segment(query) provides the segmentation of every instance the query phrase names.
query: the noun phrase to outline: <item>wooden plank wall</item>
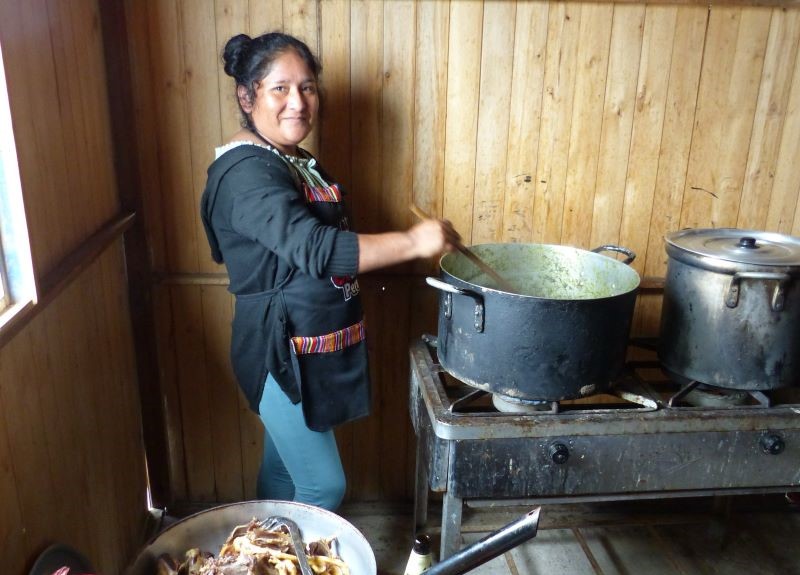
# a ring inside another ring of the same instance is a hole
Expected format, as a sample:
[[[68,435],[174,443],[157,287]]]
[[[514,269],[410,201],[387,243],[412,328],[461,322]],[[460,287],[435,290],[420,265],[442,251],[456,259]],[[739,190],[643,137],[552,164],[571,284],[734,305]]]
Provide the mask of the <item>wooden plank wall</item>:
[[[687,226],[750,227],[800,235],[800,174],[795,166],[800,150],[800,10],[795,5],[771,6],[586,2],[305,0],[296,2],[229,0],[128,0],[127,7],[140,154],[155,279],[153,289],[158,304],[159,348],[169,421],[173,492],[177,500],[206,503],[252,497],[260,446],[259,422],[245,409],[231,377],[227,354],[231,308],[224,270],[211,262],[198,215],[198,203],[214,148],[238,127],[231,81],[221,71],[219,55],[229,36],[280,29],[300,35],[321,56],[326,94],[323,119],[306,144],[351,191],[356,229],[369,232],[404,228],[412,222],[408,202],[451,220],[469,244],[494,241],[561,243],[587,248],[614,242],[636,251],[635,269],[648,278],[660,278],[665,272],[664,234]],[[407,342],[435,326],[435,299],[422,277],[435,270],[435,262],[420,262],[363,278],[375,380],[374,415],[338,431],[352,500],[401,499],[411,497],[413,437],[407,418]],[[660,294],[649,291],[640,298],[634,327],[637,335],[657,334]]]
[[[121,217],[112,149],[107,86],[98,2],[91,0],[35,0],[20,2],[1,0],[0,5],[0,35],[26,210],[40,301],[13,333],[0,338],[0,552],[3,573],[27,574],[36,556],[47,546],[58,541],[73,546],[88,556],[100,573],[121,573],[141,542],[147,513],[145,468],[135,362],[128,308],[127,278],[121,237],[117,237],[92,261],[75,262],[74,254],[84,253],[94,233]]]

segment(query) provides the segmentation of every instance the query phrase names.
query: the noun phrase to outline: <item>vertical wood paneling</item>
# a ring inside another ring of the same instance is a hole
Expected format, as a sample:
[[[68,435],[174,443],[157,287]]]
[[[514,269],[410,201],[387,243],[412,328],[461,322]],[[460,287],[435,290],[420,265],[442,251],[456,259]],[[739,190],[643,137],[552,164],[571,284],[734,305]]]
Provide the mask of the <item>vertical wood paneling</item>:
[[[784,233],[798,234],[798,209],[800,205],[797,198],[800,193],[800,170],[796,168],[797,160],[800,155],[800,138],[796,135],[800,134],[800,58],[796,58],[792,75],[792,85],[779,148],[775,177],[767,215],[767,229],[774,230]]]
[[[317,3],[313,0],[294,0],[293,2],[283,2],[284,26],[284,32],[295,36],[304,41],[315,54],[319,54],[318,18]]]
[[[9,460],[13,462],[17,493],[16,503],[19,507],[23,521],[25,550],[22,555],[19,550],[12,551],[12,556],[19,555],[27,556],[33,553],[40,540],[51,532],[52,510],[62,508],[58,503],[53,478],[53,462],[49,461],[47,436],[40,431],[47,428],[45,415],[39,402],[37,388],[33,385],[26,385],[26,365],[31,365],[33,344],[28,334],[21,334],[3,349],[0,364],[3,370],[0,386],[0,397],[4,418],[13,431],[10,435]]]
[[[249,15],[249,33],[254,37],[266,33],[279,30],[283,27],[283,17],[282,8],[283,0],[248,0],[247,6]]]
[[[74,523],[87,534],[96,529],[98,534],[90,539],[90,547],[85,547],[99,564],[112,564],[121,551],[107,538],[117,530],[115,510],[109,503],[114,500],[113,481],[105,458],[117,446],[110,444],[110,439],[98,422],[102,412],[106,406],[101,388],[105,382],[101,370],[101,363],[93,354],[100,344],[92,332],[95,324],[94,312],[83,309],[81,302],[92,289],[84,275],[71,286],[59,302],[60,320],[52,327],[56,330],[53,337],[64,342],[67,355],[65,364],[58,366],[54,375],[58,384],[59,408],[66,411],[76,429],[76,444],[70,452],[70,465],[80,464],[82,472],[75,498],[76,512],[83,517]],[[94,438],[94,449],[85,449],[85,438]],[[84,382],[78,385],[68,385],[68,382]],[[87,341],[96,344],[88,348]],[[95,272],[100,268],[96,264]]]
[[[167,264],[172,271],[187,272],[198,269],[198,248],[195,235],[197,214],[192,183],[190,134],[182,43],[182,37],[185,32],[181,24],[178,0],[160,1],[151,0],[148,4],[149,14],[149,29],[151,36],[151,63],[156,81],[153,85],[156,95],[156,132],[159,144],[159,171],[162,177],[160,182],[162,207],[164,213],[165,237]]]
[[[599,153],[607,69],[608,65],[613,9],[612,5],[592,4],[581,5],[580,38],[577,55],[577,69],[567,168],[561,243],[582,247],[589,247],[593,206]]]
[[[100,224],[114,216],[119,208],[119,199],[113,194],[107,193],[97,194],[98,190],[112,190],[116,186],[109,112],[109,97],[100,23],[99,3],[93,0],[64,3],[70,7],[65,17],[71,19],[71,30],[74,53],[79,69],[76,76],[81,78],[79,95],[83,116],[82,130],[83,136],[75,150],[78,155],[86,155],[89,160],[89,165],[82,168],[84,174],[81,185],[74,189],[78,199],[70,204],[75,213],[76,220],[82,224],[79,228],[79,237],[85,237],[96,230]],[[74,148],[67,147],[68,162],[74,162],[74,157],[69,151]],[[71,113],[78,113],[74,107]]]
[[[509,79],[513,77],[513,47],[514,35],[509,32],[514,29],[516,8],[515,3],[503,1],[485,3],[484,8],[480,76],[480,93],[478,107],[478,133],[475,163],[475,185],[472,224],[472,243],[484,243],[493,241],[501,235],[505,190],[506,160],[508,153],[509,116],[511,92],[508,86]]]
[[[413,84],[414,80],[414,43],[415,19],[413,2],[406,0],[388,3],[384,9],[384,39],[383,72],[384,79],[382,105],[382,156],[384,169],[393,176],[384,180],[383,191],[380,196],[380,211],[382,229],[405,229],[411,218],[408,206],[412,200],[414,144],[413,132],[414,96]]]
[[[719,209],[719,215],[714,214],[716,221],[720,221],[725,226],[735,226],[738,216],[749,146],[743,143],[752,143],[753,127],[769,34],[771,19],[770,11],[763,9],[743,8],[738,37],[734,63],[734,73],[728,98],[730,113],[726,119],[729,126],[725,141],[727,145],[722,148],[723,169],[732,176],[732,194],[725,189],[724,201],[714,205]]]
[[[800,36],[800,13],[774,9],[771,16],[771,23],[756,112],[756,117],[764,120],[754,122],[752,141],[750,145],[747,166],[737,221],[737,228],[761,229],[765,226],[778,158],[777,153],[784,125],[792,77],[792,63],[797,60],[798,40]]]
[[[350,60],[350,9],[348,0],[336,0],[322,3],[320,7],[321,32],[320,43],[320,59],[324,62],[323,77],[324,91],[322,105],[320,139],[320,159],[336,180],[345,184],[349,188],[351,177],[350,149],[351,145],[350,129],[351,125]]]
[[[213,0],[215,13],[216,33],[217,72],[219,76],[218,81],[221,130],[221,140],[217,145],[228,141],[240,128],[240,114],[236,94],[235,83],[233,79],[225,74],[222,68],[223,64],[222,56],[226,43],[233,37],[239,34],[255,35],[260,32],[251,30],[250,24],[260,24],[264,15],[263,10],[257,13],[253,22],[248,21],[250,4],[237,0]],[[269,22],[282,23],[281,8],[281,2],[270,3],[271,12]],[[188,5],[192,4],[191,0],[186,0]],[[190,28],[187,33],[194,33]]]
[[[41,409],[53,418],[56,428],[52,436],[59,435],[48,448],[63,450],[50,464],[54,474],[57,463],[81,469],[82,473],[60,479],[61,485],[57,488],[73,495],[65,501],[56,503],[56,508],[61,507],[65,517],[74,517],[74,530],[68,537],[78,549],[89,551],[90,539],[87,532],[89,514],[97,511],[93,508],[87,509],[86,495],[92,484],[88,480],[91,453],[84,447],[88,436],[84,435],[87,431],[82,403],[88,381],[77,375],[78,361],[74,356],[75,339],[81,337],[80,333],[74,334],[68,329],[69,319],[65,314],[65,306],[62,302],[44,317],[42,330],[36,339],[47,346],[49,362],[35,378],[42,387],[39,393],[47,397],[42,403]],[[68,301],[72,294],[67,291],[62,297]],[[76,382],[75,389],[67,382]]]
[[[441,217],[444,203],[444,171],[446,130],[447,75],[449,20],[449,2],[428,2],[416,4],[414,101],[413,126],[413,169],[412,201],[426,213]],[[436,273],[436,262],[433,257],[428,260],[414,262],[413,269],[416,273]]]
[[[213,436],[213,421],[209,399],[208,373],[205,364],[202,299],[200,291],[193,286],[176,285],[170,289],[171,305],[174,320],[177,375],[187,475],[187,496],[194,501],[215,501],[215,488]]]
[[[467,245],[472,243],[473,198],[475,178],[476,146],[479,102],[479,92],[482,33],[483,2],[474,0],[454,2],[450,3],[450,37],[449,35],[446,135],[444,186],[446,191],[443,208],[443,216],[451,221]]]
[[[137,42],[129,41],[128,46],[131,75],[132,97],[135,104],[135,123],[137,127],[136,133],[131,136],[131,142],[136,148],[138,163],[138,172],[142,188],[141,193],[142,215],[144,219],[152,269],[163,271],[166,267],[166,255],[164,215],[161,203],[159,144],[157,129],[156,102],[158,98],[154,88],[155,76],[151,70],[150,42]],[[129,38],[150,38],[148,11],[139,0],[125,0],[125,15]]]
[[[367,343],[370,365],[370,376],[372,380],[371,397],[372,414],[368,417],[347,425],[352,431],[353,448],[349,450],[350,460],[345,468],[347,479],[347,496],[367,500],[376,500],[381,497],[380,484],[381,479],[379,473],[381,461],[385,456],[380,440],[382,428],[380,418],[375,412],[383,412],[384,388],[378,379],[383,369],[389,351],[379,344],[382,334],[381,330],[384,326],[380,324],[381,312],[381,301],[378,293],[382,287],[379,282],[367,277],[360,279],[367,334]]]
[[[257,478],[262,458],[263,450],[264,431],[263,426],[258,416],[250,410],[249,405],[240,393],[239,410],[242,453],[242,480],[245,500],[252,500],[257,498]],[[231,376],[230,383],[235,386],[235,381]]]
[[[206,243],[206,238],[199,212],[200,198],[205,184],[208,165],[214,160],[214,148],[222,143],[224,136],[218,111],[220,107],[220,92],[217,86],[217,79],[220,62],[214,43],[207,41],[215,35],[215,17],[214,6],[209,3],[199,4],[183,1],[180,5],[180,22],[184,28],[182,52],[191,56],[184,66],[189,145],[191,164],[191,194],[186,194],[191,200],[191,214],[193,218],[192,235],[186,237],[184,241],[198,245],[198,269],[205,272],[221,271],[222,267],[213,261]]]
[[[661,134],[658,165],[647,249],[643,266],[645,275],[656,276],[665,274],[667,259],[662,239],[666,233],[678,229],[686,179],[686,173],[692,136],[708,12],[705,7],[693,7],[679,10],[677,15],[667,93],[664,124]],[[660,297],[646,297],[640,299],[636,332],[652,336],[657,335],[660,312]]]
[[[533,235],[532,229],[536,171],[538,158],[538,136],[542,113],[545,65],[545,53],[547,42],[548,4],[544,2],[530,2],[517,5],[516,10],[513,64],[506,171],[502,237],[502,241],[530,242]]]
[[[183,424],[180,391],[178,385],[177,365],[173,324],[174,319],[171,304],[170,287],[161,285],[155,285],[152,292],[156,331],[157,344],[159,352],[160,373],[162,380],[164,410],[166,419],[168,454],[170,461],[170,489],[175,500],[186,500],[188,495],[183,434]]]
[[[7,474],[13,474],[14,499],[2,498],[2,515],[18,516],[9,526],[10,541],[24,544],[9,550],[2,556],[13,564],[22,558],[27,565],[51,541],[62,541],[84,552],[102,572],[120,572],[138,542],[145,513],[145,477],[137,397],[130,393],[136,384],[131,352],[131,337],[123,298],[116,297],[112,308],[104,304],[100,292],[124,294],[122,267],[116,266],[112,276],[104,275],[101,263],[92,267],[7,345],[0,352],[0,418],[11,433],[3,433],[1,450],[8,450],[0,469],[0,489],[8,493]],[[121,264],[120,250],[113,254]]]
[[[110,472],[112,487],[111,500],[116,512],[119,551],[117,558],[131,557],[142,531],[144,517],[139,521],[130,521],[129,510],[141,508],[142,501],[146,501],[146,485],[141,479],[147,475],[143,450],[142,423],[134,354],[130,344],[131,335],[126,324],[120,322],[120,312],[127,304],[127,292],[117,280],[125,272],[125,260],[121,245],[103,255],[99,261],[98,281],[89,282],[96,296],[97,339],[99,347],[104,355],[103,368],[99,381],[101,405],[97,408],[101,432],[106,435],[104,443],[108,453],[117,454],[116,457],[104,457],[104,463]],[[119,436],[113,437],[104,431],[113,427],[119,428]],[[104,325],[113,327],[104,333],[100,327]],[[124,466],[127,472],[119,474],[119,469]]]
[[[543,109],[539,139],[537,168],[535,181],[536,189],[534,200],[533,227],[533,241],[543,243],[558,243],[561,237],[567,170],[566,158],[569,151],[576,69],[576,59],[580,27],[580,4],[560,2],[551,4],[548,16],[547,47],[545,66],[545,81]]]
[[[407,281],[393,279],[372,292],[377,305],[372,309],[378,313],[372,315],[373,334],[379,336],[381,344],[377,354],[376,377],[375,383],[380,386],[381,406],[400,406],[407,402],[409,392],[408,370],[399,367],[407,364],[409,303],[410,299]],[[407,412],[401,409],[381,409],[380,417],[372,416],[380,422],[378,466],[368,472],[380,478],[379,491],[372,497],[376,499],[401,500],[405,497],[407,467],[404,455],[407,451],[407,445],[412,435],[410,421]],[[360,442],[353,447],[356,454],[360,449]]]
[[[37,392],[42,412],[51,415],[45,418],[40,432],[44,435],[51,467],[55,469],[66,469],[74,465],[84,465],[84,454],[76,452],[76,439],[70,415],[74,412],[69,405],[63,402],[63,382],[67,380],[63,346],[59,346],[46,317],[30,327],[29,340],[45,344],[38,361],[39,373],[33,384]],[[57,515],[66,517],[82,513],[82,500],[77,496],[69,498],[56,498],[54,510]],[[62,478],[61,487],[71,493],[80,494],[80,478],[74,475]],[[63,527],[59,525],[59,535],[64,535]],[[85,529],[86,524],[83,520],[79,520]]]
[[[447,87],[448,40],[449,26],[449,2],[428,2],[417,4],[416,35],[415,105],[414,116],[414,177],[413,202],[428,214],[441,215],[443,208],[443,184]]]
[[[800,202],[797,202],[796,204],[794,222],[791,232],[792,235],[796,236],[800,235]]]
[[[748,149],[741,143],[750,141],[759,80],[761,73],[769,23],[769,11],[762,9],[734,8],[722,8],[711,12],[705,56],[705,61],[698,98],[698,109],[687,180],[687,186],[681,219],[681,227],[729,227],[735,225]]]
[[[231,448],[239,443],[240,435],[238,390],[230,376],[231,372],[228,349],[230,340],[230,325],[233,317],[229,293],[223,286],[206,286],[201,289],[203,331],[205,338],[205,359],[206,381],[209,387],[209,401],[213,415],[210,425],[213,440],[207,447],[213,454],[215,492],[217,501],[237,501],[243,499],[242,464],[242,449]]]
[[[625,191],[621,217],[620,244],[634,251],[638,256],[633,265],[641,274],[646,262],[649,228],[641,223],[651,220],[659,162],[659,155],[666,112],[666,103],[673,43],[675,34],[677,8],[673,6],[648,6],[644,24],[644,33],[636,94],[628,168],[624,185]]]
[[[318,34],[319,30],[317,4],[316,0],[295,0],[291,2],[284,2],[283,8],[284,14],[284,31],[297,37],[304,41],[314,54],[319,54],[319,39]],[[314,155],[318,155],[319,149],[319,131],[316,125],[301,145]]]
[[[64,111],[75,110],[75,114],[63,114],[64,138],[63,147],[78,151],[72,162],[65,162],[65,184],[76,191],[76,204],[91,209],[95,205],[86,203],[86,193],[92,189],[87,185],[91,174],[85,167],[92,162],[92,155],[98,153],[97,149],[88,150],[85,129],[85,120],[81,97],[81,75],[77,72],[81,63],[77,56],[75,33],[72,28],[71,13],[71,5],[54,0],[48,0],[47,7],[53,44],[58,102],[60,109]],[[77,219],[76,224],[86,231],[85,219],[90,216],[87,210],[79,211],[71,206],[70,215]]]
[[[637,150],[631,146],[633,120],[637,101],[637,82],[642,49],[643,20],[645,11],[642,5],[616,5],[614,9],[606,87],[603,109],[602,126],[597,173],[592,210],[591,233],[588,247],[594,248],[601,245],[619,243],[620,223],[630,155],[635,154]]]
[[[358,166],[352,171],[351,198],[351,208],[356,229],[363,233],[379,231],[381,218],[379,197],[382,191],[383,172],[382,168],[381,143],[380,104],[382,99],[383,3],[355,0],[351,4],[351,48],[350,52],[351,86],[351,142],[358,142],[351,152],[353,166]]]
[[[26,548],[25,534],[19,500],[19,495],[15,482],[15,470],[9,443],[9,429],[4,412],[0,412],[0,499],[3,503],[0,507],[0,554],[6,562],[6,569],[13,573],[22,572],[24,565],[24,557],[19,551]],[[9,381],[10,369],[0,356],[0,381]],[[7,392],[0,383],[0,402],[5,403],[3,395]]]

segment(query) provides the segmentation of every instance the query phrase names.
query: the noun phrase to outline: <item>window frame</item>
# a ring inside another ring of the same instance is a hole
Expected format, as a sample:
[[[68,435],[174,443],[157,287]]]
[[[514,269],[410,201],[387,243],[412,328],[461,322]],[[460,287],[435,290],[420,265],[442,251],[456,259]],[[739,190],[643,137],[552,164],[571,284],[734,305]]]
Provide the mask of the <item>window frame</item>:
[[[11,306],[11,300],[8,287],[9,285],[6,276],[6,266],[2,243],[0,239],[0,315]]]
[[[37,301],[37,296],[33,270],[29,235],[24,207],[14,131],[11,116],[8,89],[2,47],[0,44],[0,278],[2,293],[0,297],[0,334],[12,319]]]

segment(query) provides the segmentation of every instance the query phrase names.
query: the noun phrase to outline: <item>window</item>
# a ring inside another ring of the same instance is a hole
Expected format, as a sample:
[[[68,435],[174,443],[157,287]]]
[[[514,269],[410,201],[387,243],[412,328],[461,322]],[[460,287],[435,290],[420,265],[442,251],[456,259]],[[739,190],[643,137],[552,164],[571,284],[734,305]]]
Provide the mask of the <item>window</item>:
[[[30,303],[35,301],[36,297],[26,220],[24,211],[14,135],[12,127],[2,50],[0,46],[0,329],[20,310]]]

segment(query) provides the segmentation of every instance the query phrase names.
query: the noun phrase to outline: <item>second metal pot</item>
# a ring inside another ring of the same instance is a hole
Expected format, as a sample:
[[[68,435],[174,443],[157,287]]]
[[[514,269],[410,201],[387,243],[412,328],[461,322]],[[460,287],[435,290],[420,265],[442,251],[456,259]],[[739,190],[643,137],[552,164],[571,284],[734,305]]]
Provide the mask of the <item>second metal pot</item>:
[[[427,282],[441,291],[438,330],[438,355],[440,363],[451,374],[471,386],[515,400],[552,401],[582,397],[602,392],[623,366],[639,278],[635,270],[626,265],[636,256],[627,249],[605,245],[594,252],[608,250],[626,253],[629,257],[624,263],[598,253],[560,245],[524,244],[482,244],[470,248],[519,289],[519,293],[509,293],[492,288],[490,280],[459,253],[446,254],[440,261],[442,281],[428,277]]]
[[[689,229],[669,234],[666,238],[666,250],[669,257],[662,312],[659,345],[659,359],[670,372],[685,379],[720,387],[743,390],[768,390],[798,384],[800,378],[800,239],[762,231],[723,228],[719,229]]]

